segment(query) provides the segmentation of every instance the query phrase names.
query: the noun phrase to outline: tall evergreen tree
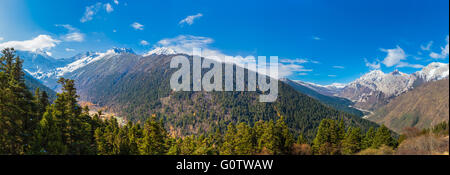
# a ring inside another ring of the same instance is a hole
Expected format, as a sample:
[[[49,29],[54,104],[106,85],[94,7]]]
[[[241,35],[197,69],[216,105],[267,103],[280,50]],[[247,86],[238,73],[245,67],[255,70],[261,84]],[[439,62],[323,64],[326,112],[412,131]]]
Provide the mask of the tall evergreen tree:
[[[339,137],[339,128],[334,120],[326,119],[325,119],[320,123],[317,134],[313,142],[313,152],[314,154],[325,155],[332,155],[339,154],[339,146],[340,142]]]
[[[361,150],[361,129],[359,128],[349,128],[345,138],[342,143],[342,154],[351,155]]]
[[[25,84],[24,76],[25,74],[22,69],[22,65],[23,61],[17,56],[15,56],[15,50],[7,48],[2,51],[2,55],[0,58],[0,131],[0,154],[24,154],[29,150],[34,130],[38,123],[36,111],[36,106],[33,102],[33,95],[28,90]]]
[[[291,133],[290,132],[288,127],[284,121],[284,119],[282,116],[276,123],[275,130],[276,134],[275,135],[279,138],[275,140],[279,141],[276,146],[278,147],[276,152],[274,153],[279,154],[290,154],[291,152],[292,145],[294,144],[294,139]]]
[[[230,123],[227,128],[226,135],[225,133],[224,138],[220,153],[223,155],[235,155],[236,153],[236,151],[237,141],[235,140],[237,132],[236,126],[232,123]]]
[[[145,124],[144,126],[142,142],[140,143],[139,150],[141,154],[148,155],[162,155],[166,153],[167,153],[168,149],[167,144],[167,136],[166,132],[163,127],[162,123],[156,121],[156,117],[151,117]]]
[[[365,137],[363,138],[362,145],[361,144],[362,149],[366,149],[372,146],[373,145],[373,141],[375,136],[375,129],[372,127],[370,127],[368,131],[366,133]]]
[[[237,132],[234,139],[236,142],[236,147],[235,154],[240,155],[251,155],[255,153],[255,144],[253,141],[253,133],[252,128],[245,123],[240,123],[237,127]]]
[[[396,139],[393,139],[391,131],[385,126],[383,125],[379,128],[378,128],[374,138],[373,141],[372,147],[374,148],[378,148],[382,146],[383,145],[396,148],[395,147],[397,146]]]

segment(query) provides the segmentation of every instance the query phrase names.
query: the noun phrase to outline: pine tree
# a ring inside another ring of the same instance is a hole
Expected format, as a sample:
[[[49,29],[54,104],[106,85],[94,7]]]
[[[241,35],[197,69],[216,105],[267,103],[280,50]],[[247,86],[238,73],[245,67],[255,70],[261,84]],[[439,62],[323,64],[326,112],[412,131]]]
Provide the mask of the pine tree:
[[[339,128],[334,120],[326,119],[325,119],[320,123],[317,134],[313,142],[313,152],[314,154],[325,155],[332,155],[339,154],[339,147],[338,147],[340,143],[339,136]]]
[[[284,121],[284,118],[282,117],[278,120],[277,120],[275,128],[275,134],[278,138],[279,139],[275,139],[278,141],[277,146],[278,147],[276,152],[274,153],[277,154],[290,154],[291,152],[292,145],[294,144],[294,139],[291,133],[290,132],[288,127]]]
[[[371,147],[373,145],[373,141],[375,136],[375,129],[372,127],[370,127],[368,131],[366,133],[365,137],[363,139],[361,147],[362,149],[366,149]]]
[[[53,111],[53,108],[49,108],[44,114],[35,132],[35,135],[32,147],[33,148],[31,154],[54,155],[63,155],[68,153],[68,148],[62,136],[63,136],[62,129],[58,127],[57,123],[57,119],[52,115]]]
[[[0,129],[0,154],[25,154],[30,148],[30,144],[34,130],[35,130],[38,122],[38,117],[36,111],[36,106],[33,102],[33,95],[28,90],[25,84],[24,76],[25,74],[22,69],[22,65],[23,61],[15,55],[14,49],[7,49],[2,50],[3,55],[0,59]]]
[[[359,128],[349,128],[345,138],[342,143],[342,153],[347,155],[351,155],[361,150],[361,129]]]
[[[166,132],[162,126],[162,123],[156,121],[156,117],[152,117],[144,124],[143,136],[142,140],[139,146],[139,148],[140,154],[147,155],[162,155],[166,153],[167,153],[168,148],[167,147],[167,136]]]
[[[253,140],[253,132],[251,127],[250,127],[245,123],[241,123],[237,126],[237,130],[235,138],[234,138],[236,142],[235,153],[235,154],[240,155],[251,155],[255,153],[255,148]]]
[[[230,123],[227,128],[226,134],[224,136],[224,140],[221,149],[220,154],[223,155],[236,155],[236,148],[237,144],[235,139],[236,137],[237,131],[236,126],[232,123]]]
[[[280,137],[277,137],[275,134],[275,125],[273,121],[271,120],[264,124],[263,129],[264,131],[260,138],[258,138],[258,144],[262,154],[270,154],[272,155],[280,152],[278,149],[277,143],[280,143]]]
[[[374,148],[378,148],[382,146],[383,145],[395,148],[397,143],[396,144],[396,140],[392,137],[391,131],[385,126],[383,125],[379,128],[378,128],[374,138],[373,141],[372,147]]]

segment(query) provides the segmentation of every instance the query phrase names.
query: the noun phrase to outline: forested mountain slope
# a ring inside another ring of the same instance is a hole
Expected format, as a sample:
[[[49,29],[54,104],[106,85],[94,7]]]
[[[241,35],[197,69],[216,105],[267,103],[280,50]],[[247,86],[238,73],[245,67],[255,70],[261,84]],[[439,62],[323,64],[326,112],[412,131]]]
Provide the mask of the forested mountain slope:
[[[56,92],[44,85],[40,82],[27,73],[25,73],[25,83],[29,90],[30,90],[33,94],[38,87],[42,93],[42,91],[44,91],[46,92],[51,102],[52,101],[56,99]]]
[[[278,100],[274,103],[259,103],[259,92],[173,92],[169,87],[170,76],[177,70],[168,68],[173,55],[160,55],[154,54],[144,57],[129,53],[123,53],[119,55],[97,61],[65,75],[66,78],[74,79],[82,101],[88,101],[107,108],[118,115],[134,122],[142,122],[150,116],[156,114],[162,117],[166,126],[172,134],[181,136],[192,134],[199,134],[213,131],[218,128],[223,130],[231,122],[246,122],[252,124],[260,120],[276,120],[283,116],[291,130],[295,133],[304,133],[306,137],[312,138],[321,120],[327,118],[334,119],[343,118],[348,125],[361,127],[365,129],[376,124],[347,113],[338,111],[327,106],[314,99],[300,93],[282,82],[279,83],[279,93]]]

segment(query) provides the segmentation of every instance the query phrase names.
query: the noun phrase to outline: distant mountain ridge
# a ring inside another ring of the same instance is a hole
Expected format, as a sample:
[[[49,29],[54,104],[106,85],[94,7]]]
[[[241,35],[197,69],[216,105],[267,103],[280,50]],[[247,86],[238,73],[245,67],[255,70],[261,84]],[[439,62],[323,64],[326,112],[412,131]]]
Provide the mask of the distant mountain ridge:
[[[406,74],[397,70],[387,74],[379,70],[374,70],[362,76],[356,80],[344,86],[320,86],[309,83],[303,83],[322,94],[341,97],[352,100],[355,104],[354,107],[366,110],[372,111],[388,103],[392,99],[425,83],[440,80],[449,77],[449,64],[434,62],[425,67],[421,70],[412,74]]]
[[[46,92],[48,96],[50,101],[52,101],[56,99],[56,92],[44,85],[38,80],[37,80],[32,76],[27,73],[26,72],[24,77],[25,79],[25,84],[30,91],[34,94],[34,93],[38,87],[42,93],[44,91]]]
[[[336,109],[339,110],[353,114],[357,116],[361,116],[361,118],[364,114],[363,112],[357,109],[351,107],[354,103],[351,101],[347,99],[339,97],[326,95],[320,93],[306,85],[304,85],[301,83],[297,81],[293,81],[288,79],[282,79],[280,80],[284,82],[300,92],[309,96],[317,100],[318,100],[324,104]]]

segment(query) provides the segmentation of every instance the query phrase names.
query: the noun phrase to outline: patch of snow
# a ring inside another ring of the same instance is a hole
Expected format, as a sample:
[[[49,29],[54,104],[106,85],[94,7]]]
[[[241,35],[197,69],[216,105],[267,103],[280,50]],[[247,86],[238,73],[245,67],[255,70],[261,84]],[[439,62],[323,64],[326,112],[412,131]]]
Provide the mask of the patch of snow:
[[[152,55],[172,55],[177,53],[172,49],[164,47],[158,47],[154,49],[143,55],[144,57]]]

